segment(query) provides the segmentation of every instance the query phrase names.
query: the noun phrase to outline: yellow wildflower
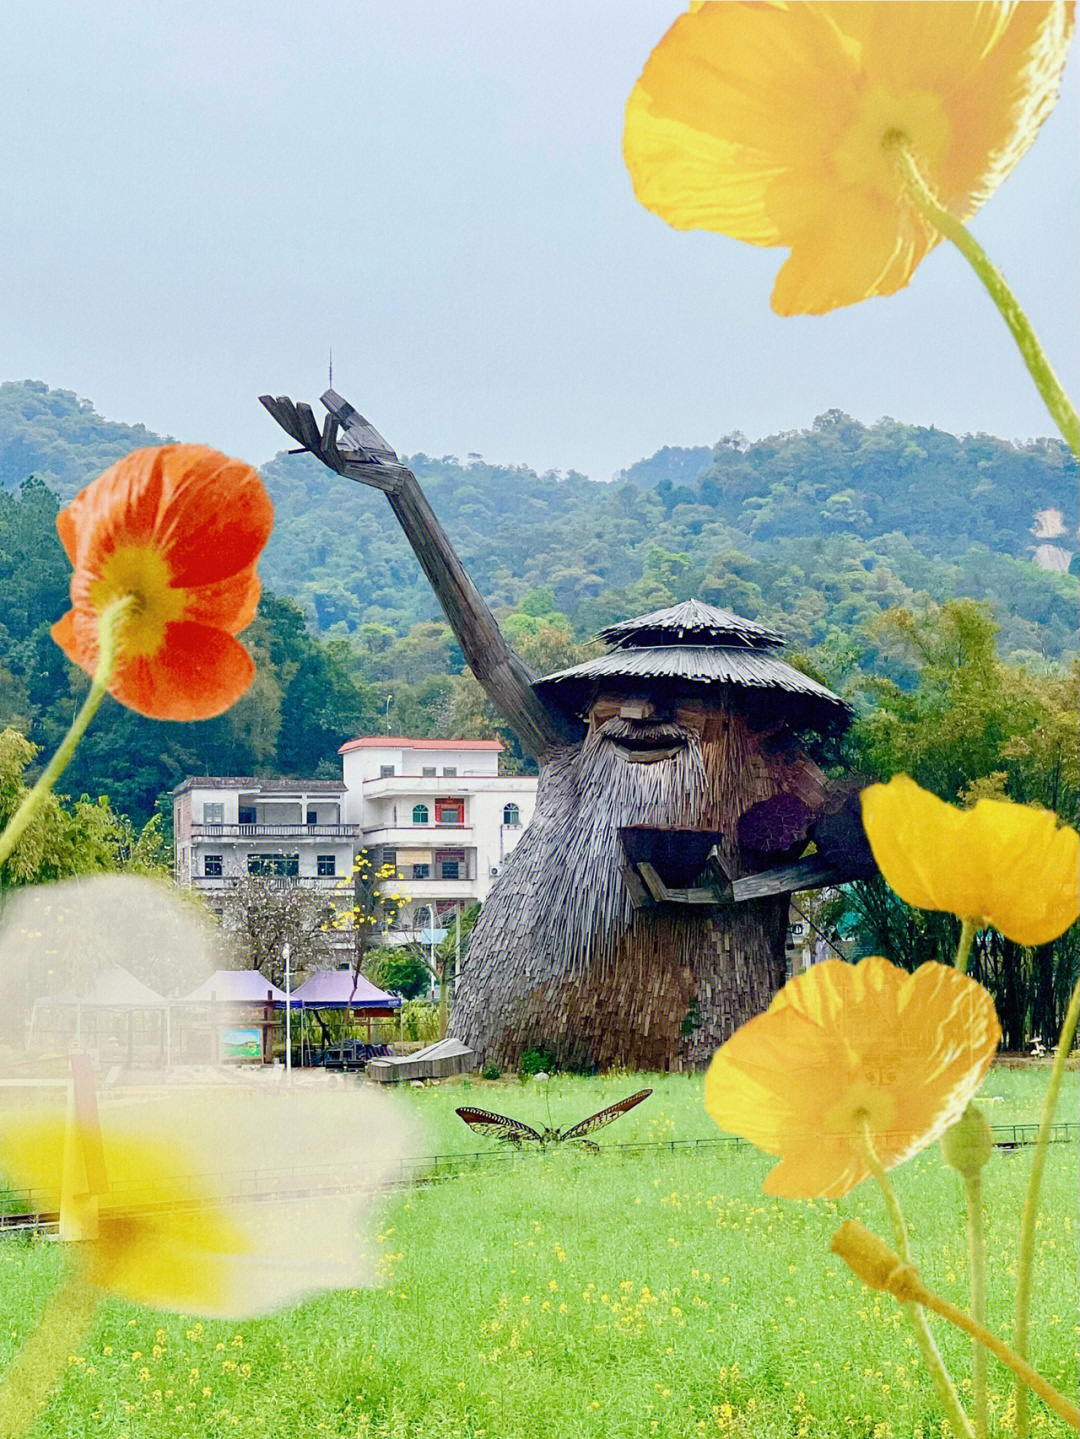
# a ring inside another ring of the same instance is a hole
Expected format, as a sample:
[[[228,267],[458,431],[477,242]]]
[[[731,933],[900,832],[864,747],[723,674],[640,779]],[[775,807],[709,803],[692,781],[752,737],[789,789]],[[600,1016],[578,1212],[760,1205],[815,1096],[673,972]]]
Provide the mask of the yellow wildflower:
[[[883,1166],[891,1169],[931,1143],[960,1117],[982,1080],[1002,1037],[992,1000],[982,986],[948,966],[926,963],[912,975],[875,956],[854,965],[829,960],[796,977],[781,990],[765,1013],[746,1023],[717,1051],[706,1077],[706,1109],[719,1126],[782,1158],[763,1183],[766,1192],[787,1197],[839,1197],[869,1175],[861,1137],[866,1131]]]
[[[1060,825],[1052,813],[1000,800],[982,799],[970,810],[960,810],[941,801],[903,774],[884,785],[871,785],[862,795],[863,822],[876,860],[888,884],[909,906],[951,912],[979,927],[992,926],[1008,938],[1025,945],[1045,944],[1061,935],[1080,915],[1080,837],[1074,829]]]
[[[623,151],[639,201],[678,229],[710,229],[759,246],[790,247],[771,299],[778,314],[820,313],[902,288],[939,236],[906,198],[888,150],[898,141],[910,149],[941,204],[961,221],[969,219],[1028,149],[1057,96],[1072,24],[1072,4],[921,3],[738,3],[734,0],[704,0],[678,19],[654,49],[628,101]]]

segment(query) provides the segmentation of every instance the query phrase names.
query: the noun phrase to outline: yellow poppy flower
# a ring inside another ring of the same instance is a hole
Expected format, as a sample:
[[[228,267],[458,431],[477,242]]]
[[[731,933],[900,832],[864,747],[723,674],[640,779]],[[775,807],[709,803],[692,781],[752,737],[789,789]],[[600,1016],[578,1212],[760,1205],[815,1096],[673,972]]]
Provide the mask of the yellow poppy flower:
[[[861,1140],[864,1124],[883,1167],[894,1167],[934,1141],[959,1118],[981,1082],[1002,1037],[991,997],[980,985],[948,966],[926,963],[911,975],[877,956],[853,966],[836,960],[818,964],[786,984],[766,1011],[744,1025],[716,1052],[706,1077],[705,1108],[720,1127],[781,1158],[763,1182],[765,1192],[786,1197],[839,1197],[869,1175]]]
[[[264,1084],[190,1087],[145,1098],[134,1092],[103,1096],[99,1121],[91,1113],[80,1121],[52,1105],[28,1113],[8,1090],[0,1113],[0,1170],[5,1188],[30,1191],[37,1211],[67,1213],[86,1242],[78,1247],[85,1279],[98,1290],[146,1306],[205,1316],[235,1318],[261,1313],[324,1289],[355,1287],[376,1282],[378,1257],[357,1232],[357,1209],[371,1206],[388,1177],[396,1177],[411,1131],[397,1107],[381,1096],[361,1093],[274,1093]]]
[[[1080,916],[1080,836],[1049,812],[1005,801],[981,799],[969,810],[958,810],[920,787],[906,775],[898,775],[887,784],[869,786],[862,794],[863,823],[876,861],[888,884],[906,903],[919,908],[951,912],[981,928],[991,926],[1021,945],[1040,945],[1059,937]]]
[[[773,290],[772,307],[779,314],[820,313],[902,288],[939,236],[907,198],[886,147],[899,140],[909,148],[940,203],[962,222],[971,216],[1024,154],[1056,99],[1072,24],[1071,3],[917,3],[738,3],[734,0],[705,0],[675,22],[652,53],[627,105],[623,151],[639,201],[677,229],[710,229],[759,246],[791,247]]]

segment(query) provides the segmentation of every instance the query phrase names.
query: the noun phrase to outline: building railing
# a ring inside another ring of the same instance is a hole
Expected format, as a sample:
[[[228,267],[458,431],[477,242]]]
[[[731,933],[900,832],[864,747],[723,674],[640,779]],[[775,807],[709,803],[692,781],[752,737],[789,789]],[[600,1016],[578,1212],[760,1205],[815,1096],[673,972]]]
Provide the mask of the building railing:
[[[199,889],[234,890],[250,879],[257,879],[277,889],[306,888],[322,891],[335,891],[348,899],[352,890],[352,876],[347,873],[340,876],[320,876],[302,875],[298,876],[234,874],[218,876],[194,875],[191,883]]]
[[[359,835],[360,829],[358,825],[348,824],[319,824],[255,823],[234,824],[230,823],[205,823],[192,825],[192,838],[328,838],[353,839]]]

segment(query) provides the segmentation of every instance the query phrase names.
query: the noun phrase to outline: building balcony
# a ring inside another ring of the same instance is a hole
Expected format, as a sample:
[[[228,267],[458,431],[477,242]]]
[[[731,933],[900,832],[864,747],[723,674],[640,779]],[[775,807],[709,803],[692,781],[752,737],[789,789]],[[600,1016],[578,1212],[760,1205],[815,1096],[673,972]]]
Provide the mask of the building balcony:
[[[306,875],[294,876],[240,875],[233,874],[221,876],[193,876],[191,882],[193,888],[200,890],[222,892],[234,891],[249,879],[258,879],[277,889],[303,888],[338,894],[346,900],[350,897],[352,890],[352,878],[349,873],[338,876],[316,876]]]
[[[475,878],[460,878],[456,880],[433,878],[425,880],[415,880],[407,878],[380,886],[380,890],[388,893],[395,890],[407,895],[410,902],[425,902],[431,900],[472,900],[476,898],[477,883]]]
[[[352,840],[358,837],[360,830],[358,825],[348,824],[318,824],[254,823],[236,824],[228,823],[192,824],[191,836],[193,840],[242,839],[329,839]]]
[[[439,824],[411,825],[388,825],[365,828],[363,832],[363,844],[368,847],[375,845],[401,849],[422,848],[459,848],[468,843],[474,827],[467,824]]]

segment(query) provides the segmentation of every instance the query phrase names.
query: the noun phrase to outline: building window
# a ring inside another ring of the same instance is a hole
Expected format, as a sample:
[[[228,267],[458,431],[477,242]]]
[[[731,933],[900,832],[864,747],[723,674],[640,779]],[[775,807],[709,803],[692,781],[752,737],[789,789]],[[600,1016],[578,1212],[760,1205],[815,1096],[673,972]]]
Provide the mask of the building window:
[[[380,778],[385,778],[394,776],[395,772],[395,768],[393,764],[385,765],[380,765]]]
[[[223,873],[223,856],[219,854],[206,854],[204,857],[204,868],[203,872],[205,877],[222,877]]]
[[[509,803],[504,807],[503,818],[503,822],[505,826],[516,827],[520,825],[520,811],[518,805],[514,803]]]
[[[264,877],[299,877],[299,854],[249,854],[247,858],[248,871],[249,875]]]
[[[387,866],[397,867],[397,852],[395,848],[389,848],[385,847],[382,849],[381,862],[382,865]]]
[[[457,880],[459,877],[459,866],[460,862],[456,860],[448,860],[442,862],[440,866],[441,871],[440,876],[443,880]]]
[[[308,826],[315,826],[318,822],[317,810],[309,808],[306,812],[306,822]]]
[[[437,768],[433,766],[422,767],[421,774],[424,777],[435,777],[437,774]]]
[[[202,808],[203,824],[218,824],[223,823],[224,813],[224,806],[222,802],[204,803]]]
[[[238,813],[238,823],[254,825],[257,821],[256,815],[256,811],[253,807],[249,808],[240,807]]]
[[[328,855],[317,855],[316,859],[317,867],[317,875],[321,877],[334,877],[336,873],[336,858],[334,854]]]
[[[450,805],[438,804],[437,809],[437,821],[440,825],[459,826],[463,823],[463,813],[461,808],[458,804]]]
[[[458,773],[458,770],[456,766],[444,766],[443,771],[443,775],[449,777],[456,777]]]
[[[429,811],[427,806],[423,804],[418,804],[413,808],[412,815],[412,823],[415,825],[427,825],[429,821]]]
[[[430,866],[427,864],[414,864],[412,867],[411,878],[414,880],[426,880],[430,878]]]

